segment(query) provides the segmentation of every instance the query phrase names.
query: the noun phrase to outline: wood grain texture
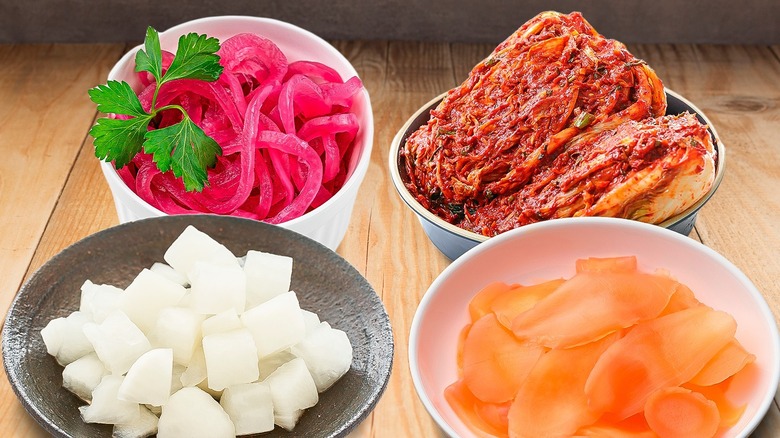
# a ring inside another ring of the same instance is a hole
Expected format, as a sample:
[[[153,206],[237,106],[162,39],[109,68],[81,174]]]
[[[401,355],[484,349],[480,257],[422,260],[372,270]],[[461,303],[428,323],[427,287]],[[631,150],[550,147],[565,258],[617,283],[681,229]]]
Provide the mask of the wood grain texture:
[[[0,45],[0,150],[11,157],[0,164],[0,309],[3,315],[23,279],[60,250],[83,237],[118,223],[113,202],[92,150],[93,146],[87,134],[96,114],[85,93],[88,88],[104,81],[108,69],[125,49],[124,45]],[[408,363],[408,337],[416,307],[433,279],[450,263],[428,240],[414,214],[404,205],[391,183],[387,166],[391,140],[410,115],[428,100],[464,81],[473,65],[490,53],[494,45],[396,41],[338,41],[332,43],[354,64],[370,94],[375,118],[375,134],[370,166],[356,202],[348,231],[337,251],[369,280],[383,301],[392,321],[395,339],[394,369],[387,389],[372,415],[351,434],[351,438],[444,437],[414,391]],[[667,85],[691,100],[711,118],[727,148],[726,178],[717,193],[701,212],[693,235],[731,260],[758,286],[780,321],[780,191],[780,142],[775,141],[780,114],[780,47],[774,46],[630,45],[630,50],[653,66]],[[41,437],[46,435],[22,409],[4,376],[0,380],[0,437]],[[780,410],[775,403],[752,437],[767,438],[780,435]]]

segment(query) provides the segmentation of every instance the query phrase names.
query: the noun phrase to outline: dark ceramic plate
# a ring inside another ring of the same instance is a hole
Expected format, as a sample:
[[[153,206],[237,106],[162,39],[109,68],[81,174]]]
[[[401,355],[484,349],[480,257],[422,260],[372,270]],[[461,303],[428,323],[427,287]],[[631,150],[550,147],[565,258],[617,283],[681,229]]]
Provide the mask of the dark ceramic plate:
[[[126,287],[140,270],[162,259],[165,250],[187,225],[191,224],[224,244],[239,257],[251,249],[291,256],[294,260],[291,288],[297,292],[302,308],[315,312],[334,327],[346,332],[353,346],[353,361],[347,374],[331,388],[320,395],[320,402],[305,413],[292,433],[277,428],[261,437],[333,437],[347,435],[372,411],[386,387],[392,366],[394,343],[389,319],[381,301],[365,278],[340,256],[315,241],[283,228],[240,218],[201,215],[197,216],[169,216],[131,222],[101,231],[72,245],[43,265],[20,290],[9,310],[2,333],[3,362],[11,385],[29,414],[55,437],[111,437],[111,426],[83,423],[77,407],[84,403],[61,387],[63,368],[47,353],[39,332],[53,318],[67,315],[78,308],[81,284],[86,280]]]

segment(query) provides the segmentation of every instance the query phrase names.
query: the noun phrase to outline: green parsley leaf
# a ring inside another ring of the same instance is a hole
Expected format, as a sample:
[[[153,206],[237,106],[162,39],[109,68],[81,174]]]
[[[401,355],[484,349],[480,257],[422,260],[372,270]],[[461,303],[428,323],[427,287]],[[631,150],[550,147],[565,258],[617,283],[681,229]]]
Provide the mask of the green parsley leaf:
[[[162,78],[162,57],[159,36],[155,29],[148,27],[144,44],[145,51],[140,49],[137,53],[135,60],[136,64],[135,71],[138,72],[145,71],[151,73],[157,83],[160,83]]]
[[[162,82],[167,82],[172,80],[185,78],[202,80],[207,81],[216,81],[222,73],[223,68],[219,63],[219,56],[215,54],[219,49],[219,39],[191,33],[180,38],[178,44],[176,56],[172,62],[163,79]]]
[[[217,155],[221,155],[221,148],[214,140],[209,137],[193,122],[188,117],[181,122],[167,127],[146,132],[144,146],[145,152],[153,154],[153,161],[157,163],[159,169],[164,172],[172,169],[175,176],[183,179],[185,187],[188,191],[195,190],[201,191],[207,178],[206,168],[215,165]]]
[[[129,119],[122,119],[100,118],[90,130],[89,134],[94,137],[95,153],[98,158],[105,161],[114,161],[115,168],[120,169],[132,160],[135,155],[141,151],[147,127],[151,119],[151,115],[145,115]]]
[[[150,26],[147,31],[143,49],[136,54],[136,72],[149,72],[155,79],[155,87],[150,110],[145,112],[137,96],[127,82],[112,81],[89,90],[88,94],[100,112],[129,116],[129,118],[99,118],[89,133],[94,137],[95,155],[101,160],[114,162],[116,169],[122,168],[143,150],[153,156],[153,160],[162,173],[172,170],[175,176],[182,179],[186,189],[201,191],[208,182],[207,168],[214,166],[217,158],[222,152],[220,146],[192,121],[184,108],[175,104],[156,108],[156,98],[163,83],[179,79],[191,79],[207,81],[216,81],[223,71],[217,53],[220,47],[218,39],[192,33],[180,37],[177,52],[168,70],[162,73],[162,55],[158,32]],[[174,110],[182,112],[182,121],[164,128],[149,130],[149,125],[163,110]]]

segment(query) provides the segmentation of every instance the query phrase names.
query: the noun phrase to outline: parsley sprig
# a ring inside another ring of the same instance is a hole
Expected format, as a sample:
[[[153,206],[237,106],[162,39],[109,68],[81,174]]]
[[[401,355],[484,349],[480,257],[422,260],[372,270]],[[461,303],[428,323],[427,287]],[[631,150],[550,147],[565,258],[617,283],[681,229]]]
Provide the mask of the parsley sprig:
[[[121,118],[99,118],[89,133],[94,138],[95,154],[100,160],[113,161],[117,169],[124,168],[142,149],[150,155],[161,172],[172,170],[175,176],[182,179],[187,191],[201,191],[207,183],[207,168],[215,166],[217,156],[222,154],[220,146],[193,122],[183,107],[174,104],[157,107],[157,99],[160,88],[166,83],[179,79],[193,79],[216,82],[223,70],[216,53],[220,48],[218,39],[192,33],[183,36],[179,39],[177,51],[169,68],[163,74],[161,47],[157,31],[150,26],[146,33],[144,48],[136,53],[136,72],[146,71],[152,75],[156,84],[149,113],[144,110],[138,97],[127,82],[113,80],[89,90],[89,95],[101,113],[129,116]],[[168,110],[179,110],[182,114],[182,121],[164,128],[150,130],[149,126],[161,112]]]

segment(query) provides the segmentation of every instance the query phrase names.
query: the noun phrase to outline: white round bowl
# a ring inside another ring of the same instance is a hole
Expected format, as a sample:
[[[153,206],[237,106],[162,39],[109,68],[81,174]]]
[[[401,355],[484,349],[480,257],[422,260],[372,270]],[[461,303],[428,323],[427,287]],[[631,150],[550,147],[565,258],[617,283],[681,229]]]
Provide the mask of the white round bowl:
[[[748,404],[738,423],[721,436],[728,437],[747,437],[764,417],[776,393],[780,376],[780,339],[774,317],[762,295],[746,276],[724,257],[703,244],[668,229],[625,219],[584,217],[571,219],[558,219],[524,226],[492,238],[470,250],[447,267],[433,282],[421,301],[412,322],[409,344],[409,362],[415,388],[426,409],[444,431],[452,437],[472,437],[476,436],[460,420],[444,398],[444,388],[457,380],[456,354],[459,334],[469,320],[468,303],[477,291],[492,281],[529,284],[560,277],[568,278],[575,274],[575,260],[579,258],[637,255],[640,269],[650,272],[661,267],[692,289],[700,301],[716,309],[730,313],[738,323],[736,336],[746,349],[756,355],[756,376],[748,389],[739,393],[736,401]]]
[[[251,32],[261,35],[273,41],[287,57],[289,62],[300,60],[318,61],[335,69],[345,80],[358,75],[355,69],[343,55],[325,40],[308,31],[288,23],[268,18],[243,16],[217,16],[198,19],[180,24],[160,33],[160,43],[163,50],[176,51],[179,36],[193,32],[218,38],[222,41],[238,33]],[[332,198],[308,213],[279,225],[313,239],[333,250],[337,248],[346,232],[358,191],[369,165],[374,133],[372,109],[368,93],[364,88],[355,101],[352,111],[357,115],[360,127],[355,142],[355,151],[349,164],[350,172],[344,185]],[[111,190],[120,222],[124,223],[144,218],[168,215],[144,201],[123,182],[111,163],[101,162],[101,168]],[[122,57],[109,73],[108,80],[127,81],[137,92],[140,85],[134,72],[136,52],[143,46],[137,46]]]

